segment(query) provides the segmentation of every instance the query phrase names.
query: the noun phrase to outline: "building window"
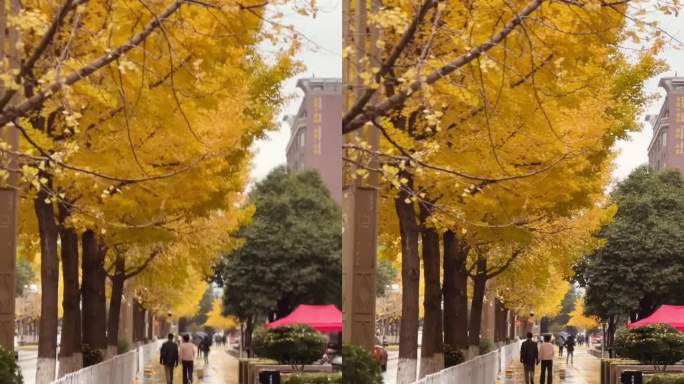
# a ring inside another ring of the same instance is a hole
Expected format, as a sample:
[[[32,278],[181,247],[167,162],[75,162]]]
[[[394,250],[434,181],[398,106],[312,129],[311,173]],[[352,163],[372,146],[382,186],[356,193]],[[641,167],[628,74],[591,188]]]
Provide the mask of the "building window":
[[[663,132],[661,135],[661,147],[665,147],[667,143],[667,132]]]
[[[305,142],[305,131],[303,130],[301,130],[299,136],[299,146],[302,147],[304,146]]]

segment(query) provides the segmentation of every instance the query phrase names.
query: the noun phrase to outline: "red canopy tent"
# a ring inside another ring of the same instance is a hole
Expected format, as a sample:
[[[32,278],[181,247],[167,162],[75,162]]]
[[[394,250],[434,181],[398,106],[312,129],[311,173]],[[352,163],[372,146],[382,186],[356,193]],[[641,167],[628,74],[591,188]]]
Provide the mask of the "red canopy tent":
[[[680,331],[684,333],[684,306],[662,305],[652,315],[633,323],[627,325],[631,329],[658,323],[665,323],[671,325]]]
[[[280,327],[293,324],[305,324],[320,332],[329,333],[333,333],[342,332],[342,312],[334,305],[299,305],[294,311],[287,316],[265,325],[268,329]]]

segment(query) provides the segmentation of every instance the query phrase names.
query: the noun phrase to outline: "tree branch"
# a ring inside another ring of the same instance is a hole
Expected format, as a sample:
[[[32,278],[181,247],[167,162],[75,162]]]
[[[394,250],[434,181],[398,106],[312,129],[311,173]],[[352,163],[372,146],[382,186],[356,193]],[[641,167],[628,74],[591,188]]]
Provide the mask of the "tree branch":
[[[397,45],[396,45],[387,59],[381,66],[375,77],[378,82],[384,76],[392,70],[396,62],[410,42],[412,41],[418,28],[425,18],[429,9],[435,6],[438,2],[434,0],[425,0],[421,6],[418,12],[405,32]],[[361,113],[376,91],[376,90],[368,87],[365,92],[356,102],[344,116],[342,120],[342,126],[346,125]]]
[[[56,34],[69,13],[78,6],[88,1],[89,0],[77,0],[73,3],[72,0],[68,0],[59,10],[54,20],[48,29],[40,42],[29,58],[24,63],[21,67],[19,72],[14,79],[18,84],[23,77],[31,73],[36,63],[40,58],[45,53],[52,42]],[[16,93],[18,91],[14,89],[9,89],[5,91],[0,99],[0,110],[5,108],[5,107]]]
[[[367,107],[360,113],[347,123],[342,125],[342,133],[345,134],[351,132],[378,117],[387,115],[388,113],[401,107],[411,94],[419,90],[425,85],[429,85],[438,81],[471,62],[500,43],[518,27],[523,21],[527,17],[539,8],[545,0],[533,0],[519,13],[515,14],[514,18],[508,21],[504,28],[487,41],[475,48],[469,51],[455,60],[429,74],[424,81],[419,79],[411,83],[408,88],[391,96],[375,106]]]
[[[5,108],[0,115],[0,126],[3,126],[17,118],[22,117],[41,107],[46,100],[65,86],[71,85],[84,78],[85,78],[118,59],[132,49],[140,45],[148,36],[161,27],[162,23],[169,18],[179,10],[184,3],[197,3],[196,1],[186,0],[175,0],[172,4],[167,7],[160,15],[153,17],[143,30],[134,36],[124,44],[120,46],[111,52],[104,55],[77,70],[59,81],[53,82],[44,90],[31,97],[15,107]]]

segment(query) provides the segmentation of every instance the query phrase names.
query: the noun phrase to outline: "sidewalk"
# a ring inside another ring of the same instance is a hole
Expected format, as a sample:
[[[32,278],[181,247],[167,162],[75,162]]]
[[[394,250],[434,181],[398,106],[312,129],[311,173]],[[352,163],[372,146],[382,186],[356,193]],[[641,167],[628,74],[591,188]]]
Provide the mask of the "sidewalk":
[[[194,363],[194,371],[193,384],[238,384],[238,360],[229,355],[223,348],[219,348],[213,347],[209,356],[209,363],[206,367],[202,359],[196,359]],[[140,377],[136,380],[136,384],[165,384],[163,368],[159,363],[157,358],[144,369]],[[182,384],[182,374],[180,366],[174,370],[174,384]],[[202,378],[199,378],[200,370]]]
[[[574,364],[568,366],[565,362],[565,353],[563,358],[558,357],[556,347],[556,357],[553,364],[553,383],[584,384],[600,384],[600,360],[587,352],[587,347],[577,347],[575,351],[574,360]],[[508,370],[502,373],[496,383],[505,384],[524,384],[522,365],[518,362],[513,362]],[[541,370],[540,365],[535,367],[535,374],[534,383],[540,383],[539,379]]]

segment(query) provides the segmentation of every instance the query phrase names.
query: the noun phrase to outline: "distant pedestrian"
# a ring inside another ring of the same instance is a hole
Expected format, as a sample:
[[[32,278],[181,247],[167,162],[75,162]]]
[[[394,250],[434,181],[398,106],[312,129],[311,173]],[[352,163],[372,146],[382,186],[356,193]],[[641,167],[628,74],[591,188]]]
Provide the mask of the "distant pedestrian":
[[[520,361],[524,367],[524,379],[525,384],[534,384],[534,377],[535,365],[539,365],[539,357],[537,343],[532,340],[533,335],[529,331],[526,336],[527,336],[527,340],[522,343],[520,353]]]
[[[183,341],[180,346],[180,357],[182,365],[183,379],[183,384],[191,384],[193,381],[193,364],[196,353],[194,344],[190,342],[190,338],[188,334],[183,334]]]
[[[539,346],[539,359],[541,362],[541,369],[540,384],[545,384],[545,382],[548,382],[548,384],[552,384],[552,377],[553,361],[555,353],[553,344],[551,342],[551,335],[544,335],[543,342]],[[545,373],[546,375],[546,381],[545,379]]]
[[[167,341],[163,343],[160,352],[160,364],[164,365],[165,378],[167,384],[173,384],[173,374],[174,368],[178,366],[179,362],[179,358],[178,345],[174,341],[174,335],[169,332]]]
[[[569,336],[565,343],[565,347],[567,351],[566,360],[566,364],[574,364],[574,355],[575,341],[573,336]]]
[[[563,352],[565,341],[565,339],[561,336],[560,335],[557,339],[557,343],[559,350],[559,356],[562,357],[563,357]]]
[[[209,360],[209,355],[211,344],[211,338],[207,336],[207,337],[203,338],[201,342],[200,343],[200,347],[203,357],[205,365],[208,364]]]

